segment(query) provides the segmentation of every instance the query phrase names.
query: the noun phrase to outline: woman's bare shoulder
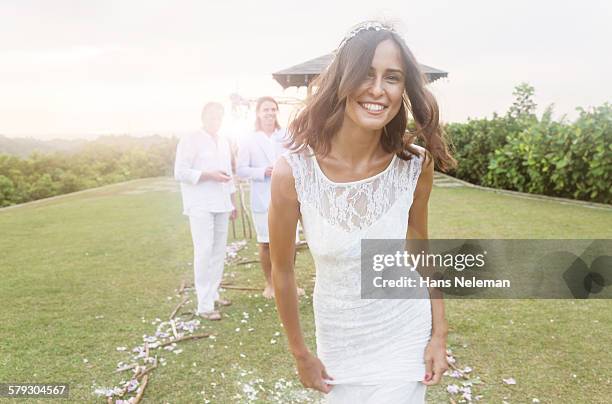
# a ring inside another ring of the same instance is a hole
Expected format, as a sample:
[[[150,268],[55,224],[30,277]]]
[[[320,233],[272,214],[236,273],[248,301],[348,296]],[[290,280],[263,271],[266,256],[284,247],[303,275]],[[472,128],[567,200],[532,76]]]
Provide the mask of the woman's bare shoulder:
[[[272,176],[273,180],[275,178],[285,181],[291,180],[289,181],[294,181],[293,170],[292,166],[289,161],[291,157],[287,154],[280,156],[274,165]]]
[[[286,153],[276,161],[272,174],[272,182],[271,186],[272,190],[272,199],[279,199],[286,201],[297,200],[297,195],[295,187],[295,181],[293,169],[288,160],[290,158]]]

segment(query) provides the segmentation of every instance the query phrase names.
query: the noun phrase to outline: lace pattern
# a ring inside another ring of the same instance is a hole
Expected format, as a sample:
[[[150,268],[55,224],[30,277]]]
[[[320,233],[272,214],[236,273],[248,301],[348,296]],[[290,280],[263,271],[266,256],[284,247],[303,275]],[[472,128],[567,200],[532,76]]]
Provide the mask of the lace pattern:
[[[386,213],[400,197],[413,193],[421,170],[422,156],[414,156],[407,162],[395,156],[387,168],[382,172],[372,177],[359,181],[340,183],[333,182],[326,177],[320,169],[313,155],[308,151],[286,153],[285,157],[291,167],[293,172],[298,199],[301,204],[309,204],[332,225],[349,232],[362,230],[370,226]]]

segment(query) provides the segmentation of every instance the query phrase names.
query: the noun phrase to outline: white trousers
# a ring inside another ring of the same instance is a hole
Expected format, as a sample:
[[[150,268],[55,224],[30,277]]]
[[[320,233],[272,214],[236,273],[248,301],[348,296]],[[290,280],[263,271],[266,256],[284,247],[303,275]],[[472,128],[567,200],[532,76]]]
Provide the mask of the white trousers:
[[[199,313],[214,311],[214,302],[219,299],[218,289],[222,280],[228,235],[229,212],[216,213],[212,212],[205,212],[197,217],[189,216],[190,225],[194,250],[194,283],[198,300],[197,309]]]

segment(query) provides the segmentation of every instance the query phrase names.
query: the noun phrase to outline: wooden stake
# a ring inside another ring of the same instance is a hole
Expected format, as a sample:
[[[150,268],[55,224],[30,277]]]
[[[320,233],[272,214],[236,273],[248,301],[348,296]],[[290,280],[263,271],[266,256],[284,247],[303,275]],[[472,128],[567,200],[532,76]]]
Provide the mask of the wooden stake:
[[[127,365],[123,367],[116,369],[116,371],[114,372],[118,373],[127,370],[132,369],[138,366],[140,366],[136,363],[132,363],[134,364]]]
[[[467,380],[471,378],[463,372],[464,371],[456,367],[453,363],[449,363],[449,367],[461,373],[462,377]]]
[[[135,404],[139,403],[142,398],[148,382],[148,379],[149,375],[145,374],[142,379],[141,383],[138,389],[138,392],[135,398],[134,403]]]
[[[135,370],[134,374],[132,378],[134,379],[138,379],[140,376],[140,374],[145,367],[146,366],[140,366],[140,365],[136,367]]]
[[[138,379],[148,374],[152,371],[158,367],[157,360],[151,367],[147,368],[144,369],[136,378]]]
[[[237,290],[246,291],[262,291],[263,289],[264,288],[260,288],[244,287],[232,286],[222,285],[221,287],[225,289]]]
[[[261,261],[259,260],[249,260],[247,261],[241,261],[236,263],[236,265],[243,265],[255,263],[259,263]]]
[[[187,302],[188,298],[187,296],[184,296],[182,300],[175,308],[172,312],[169,318],[171,320],[173,320],[180,308]],[[184,283],[183,284],[184,286]]]
[[[243,191],[242,184],[239,184],[239,197],[238,201],[239,203],[239,207],[241,222],[243,235],[246,239],[246,225],[244,209],[243,204],[243,199],[242,195]]]
[[[175,322],[174,319],[171,319],[170,322],[172,329],[172,330],[175,340],[178,338],[177,331],[175,326]]]
[[[235,240],[236,238],[236,231],[235,220],[231,220],[232,228],[232,235]]]
[[[208,333],[204,333],[202,334],[195,334],[182,337],[174,340],[170,340],[162,343],[158,346],[162,347],[170,345],[173,343],[175,343],[193,339],[207,338],[211,335]]]
[[[243,190],[241,186],[239,196],[240,199],[241,217],[243,225],[246,223],[248,230],[248,239],[252,239],[252,232],[251,223],[248,212],[246,211],[245,207]],[[247,237],[246,233],[245,235],[244,233],[245,238]],[[244,232],[244,227],[243,230]]]

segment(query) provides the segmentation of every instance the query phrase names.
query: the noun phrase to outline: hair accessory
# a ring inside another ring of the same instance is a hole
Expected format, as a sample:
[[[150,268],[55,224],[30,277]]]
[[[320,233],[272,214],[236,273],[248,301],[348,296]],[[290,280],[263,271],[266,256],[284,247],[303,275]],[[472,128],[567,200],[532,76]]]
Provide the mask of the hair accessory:
[[[383,30],[391,32],[396,32],[392,27],[388,26],[376,21],[368,21],[361,23],[354,27],[343,39],[335,52],[337,53],[345,46],[347,42],[360,33],[360,32],[370,30],[379,31]]]

